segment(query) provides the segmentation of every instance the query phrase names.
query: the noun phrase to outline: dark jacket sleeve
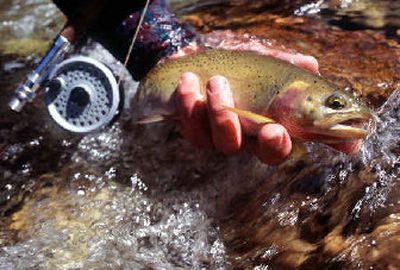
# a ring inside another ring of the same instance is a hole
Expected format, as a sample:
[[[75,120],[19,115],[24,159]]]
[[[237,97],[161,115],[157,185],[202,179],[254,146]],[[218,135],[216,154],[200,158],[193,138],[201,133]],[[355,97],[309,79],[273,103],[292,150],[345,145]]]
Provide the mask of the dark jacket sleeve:
[[[146,1],[138,0],[53,0],[54,2],[68,18],[68,24],[72,25],[77,36],[88,36],[100,43],[106,48],[120,61],[124,63],[133,35],[136,30],[140,15]],[[131,56],[128,63],[127,67],[134,79],[138,80],[142,79],[149,70],[162,58],[172,54],[180,48],[190,44],[196,37],[195,32],[189,27],[178,20],[173,13],[168,10],[165,0],[152,0],[146,13]]]
[[[65,15],[67,17],[69,22],[82,32],[100,29],[107,30],[114,29],[130,14],[141,9],[145,4],[145,0],[52,0]]]

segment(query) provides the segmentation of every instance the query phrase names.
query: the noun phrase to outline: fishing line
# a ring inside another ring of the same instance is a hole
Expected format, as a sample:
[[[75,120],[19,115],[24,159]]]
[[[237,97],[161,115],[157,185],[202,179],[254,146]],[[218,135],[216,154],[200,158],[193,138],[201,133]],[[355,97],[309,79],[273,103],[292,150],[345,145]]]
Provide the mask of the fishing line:
[[[131,43],[124,62],[123,66],[120,71],[120,73],[118,79],[118,84],[117,82],[118,87],[119,87],[122,80],[122,75],[128,63],[133,50],[134,45],[138,35],[140,29],[142,25],[147,11],[150,3],[150,0],[146,0],[146,2],[142,12],[136,29]]]

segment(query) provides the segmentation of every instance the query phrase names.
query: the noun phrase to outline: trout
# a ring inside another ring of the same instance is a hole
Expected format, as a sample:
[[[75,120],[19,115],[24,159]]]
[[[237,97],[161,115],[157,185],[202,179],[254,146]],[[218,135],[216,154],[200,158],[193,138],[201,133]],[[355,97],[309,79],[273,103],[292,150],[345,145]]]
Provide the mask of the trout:
[[[235,108],[225,108],[235,112],[240,116],[260,123],[277,122],[285,127],[292,138],[304,141],[320,141],[326,143],[334,143],[362,139],[368,134],[366,124],[370,118],[369,109],[359,100],[350,94],[340,89],[320,76],[306,71],[282,60],[260,55],[251,51],[233,51],[217,49],[208,49],[185,57],[167,61],[154,67],[140,83],[136,97],[132,108],[136,109],[138,119],[144,122],[152,122],[176,116],[175,91],[182,73],[189,71],[198,75],[201,85],[201,92],[205,95],[206,82],[214,75],[221,75],[227,78],[233,93]]]

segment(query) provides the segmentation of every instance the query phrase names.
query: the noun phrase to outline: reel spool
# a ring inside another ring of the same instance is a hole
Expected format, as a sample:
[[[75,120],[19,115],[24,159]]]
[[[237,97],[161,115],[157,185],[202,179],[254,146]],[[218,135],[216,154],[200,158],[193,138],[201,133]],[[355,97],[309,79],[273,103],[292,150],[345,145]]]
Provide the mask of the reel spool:
[[[50,75],[45,94],[45,101],[48,111],[55,122],[63,128],[72,132],[79,133],[88,133],[104,126],[111,122],[118,112],[120,101],[120,93],[116,79],[110,69],[100,62],[92,58],[81,56],[76,56],[62,62],[53,69]]]

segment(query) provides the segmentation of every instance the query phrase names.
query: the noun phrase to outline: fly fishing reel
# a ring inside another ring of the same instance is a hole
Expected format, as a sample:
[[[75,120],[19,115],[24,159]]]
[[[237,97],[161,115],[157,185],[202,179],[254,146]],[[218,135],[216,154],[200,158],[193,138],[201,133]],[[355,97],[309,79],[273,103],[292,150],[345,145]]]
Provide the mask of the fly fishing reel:
[[[95,59],[83,56],[75,56],[64,61],[57,65],[51,72],[46,85],[45,96],[45,101],[48,111],[55,122],[63,128],[72,132],[79,133],[85,133],[93,131],[108,124],[117,115],[120,103],[120,91],[115,77],[109,68]]]
[[[10,108],[15,111],[20,112],[27,102],[32,102],[40,90],[45,88],[45,102],[50,115],[58,125],[67,130],[76,133],[87,133],[100,128],[110,123],[117,114],[121,103],[121,98],[119,88],[115,77],[111,70],[104,64],[92,58],[83,56],[76,56],[60,62],[69,51],[70,43],[67,38],[60,34],[55,39],[50,49],[42,59],[37,67],[28,75],[26,81],[20,84],[9,104]]]

